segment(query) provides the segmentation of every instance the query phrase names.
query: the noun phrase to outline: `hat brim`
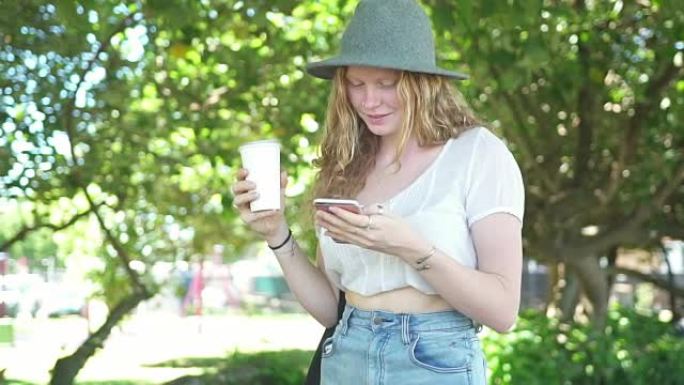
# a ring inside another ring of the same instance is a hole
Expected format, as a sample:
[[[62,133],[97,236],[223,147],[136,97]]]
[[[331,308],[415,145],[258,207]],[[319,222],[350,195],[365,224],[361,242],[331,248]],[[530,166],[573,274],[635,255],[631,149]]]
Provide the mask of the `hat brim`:
[[[385,63],[375,62],[371,60],[361,60],[350,58],[346,58],[339,56],[325,60],[309,63],[306,67],[307,72],[312,76],[328,80],[333,78],[338,67],[355,66],[363,66],[390,69],[438,75],[460,80],[468,79],[469,75],[440,68],[436,66],[431,68],[422,68],[397,65],[390,65]]]

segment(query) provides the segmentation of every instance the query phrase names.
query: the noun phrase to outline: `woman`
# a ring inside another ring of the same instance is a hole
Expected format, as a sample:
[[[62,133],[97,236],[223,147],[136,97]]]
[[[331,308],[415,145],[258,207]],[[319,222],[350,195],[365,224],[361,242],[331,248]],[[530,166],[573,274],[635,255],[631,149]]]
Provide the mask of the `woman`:
[[[431,25],[421,7],[412,0],[361,0],[343,36],[340,55],[325,61],[310,63],[306,70],[314,76],[333,80],[321,155],[317,164],[320,169],[314,188],[317,197],[355,198],[365,207],[359,214],[337,209],[316,211],[315,220],[319,242],[316,267],[310,263],[289,231],[283,212],[250,213],[248,204],[257,197],[252,183],[245,180],[247,172],[241,169],[233,190],[241,218],[269,244],[280,264],[290,288],[305,309],[323,325],[335,331],[321,346],[321,384],[484,384],[486,380],[485,360],[477,335],[480,323],[503,333],[515,323],[519,304],[522,254],[521,233],[524,205],[524,190],[519,167],[502,141],[480,125],[449,81],[466,76],[436,67]],[[339,318],[337,308],[340,290],[347,299]]]

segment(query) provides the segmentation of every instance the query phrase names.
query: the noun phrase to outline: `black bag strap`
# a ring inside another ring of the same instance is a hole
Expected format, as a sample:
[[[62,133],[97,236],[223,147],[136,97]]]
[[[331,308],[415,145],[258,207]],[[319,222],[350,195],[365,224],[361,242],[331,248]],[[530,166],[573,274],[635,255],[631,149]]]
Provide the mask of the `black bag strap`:
[[[322,347],[323,343],[327,338],[331,337],[335,328],[334,326],[325,330],[310,363],[308,371],[304,385],[320,385],[320,371]],[[346,304],[346,300],[344,292],[340,290],[339,294],[338,309],[337,319],[340,320],[344,311]]]

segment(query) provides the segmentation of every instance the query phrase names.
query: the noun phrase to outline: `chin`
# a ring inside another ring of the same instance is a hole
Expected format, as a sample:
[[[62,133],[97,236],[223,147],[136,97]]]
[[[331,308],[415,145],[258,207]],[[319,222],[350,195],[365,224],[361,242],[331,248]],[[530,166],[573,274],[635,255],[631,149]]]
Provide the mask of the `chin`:
[[[369,127],[369,131],[376,136],[381,137],[388,137],[394,134],[385,130],[381,130],[370,128]]]
[[[388,136],[396,135],[400,130],[395,128],[389,127],[386,125],[375,126],[370,124],[366,123],[367,129],[372,133],[377,136],[383,137]]]

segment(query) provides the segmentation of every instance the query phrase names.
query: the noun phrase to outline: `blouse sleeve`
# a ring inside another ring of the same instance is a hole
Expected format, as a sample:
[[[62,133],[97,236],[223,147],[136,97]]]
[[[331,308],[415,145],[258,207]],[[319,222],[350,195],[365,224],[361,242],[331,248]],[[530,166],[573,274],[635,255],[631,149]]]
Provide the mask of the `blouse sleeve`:
[[[500,212],[512,214],[523,223],[524,209],[524,186],[520,169],[515,159],[504,143],[490,132],[486,131],[481,134],[476,142],[469,168],[465,197],[465,206],[468,225],[470,227],[477,221],[491,214]]]

